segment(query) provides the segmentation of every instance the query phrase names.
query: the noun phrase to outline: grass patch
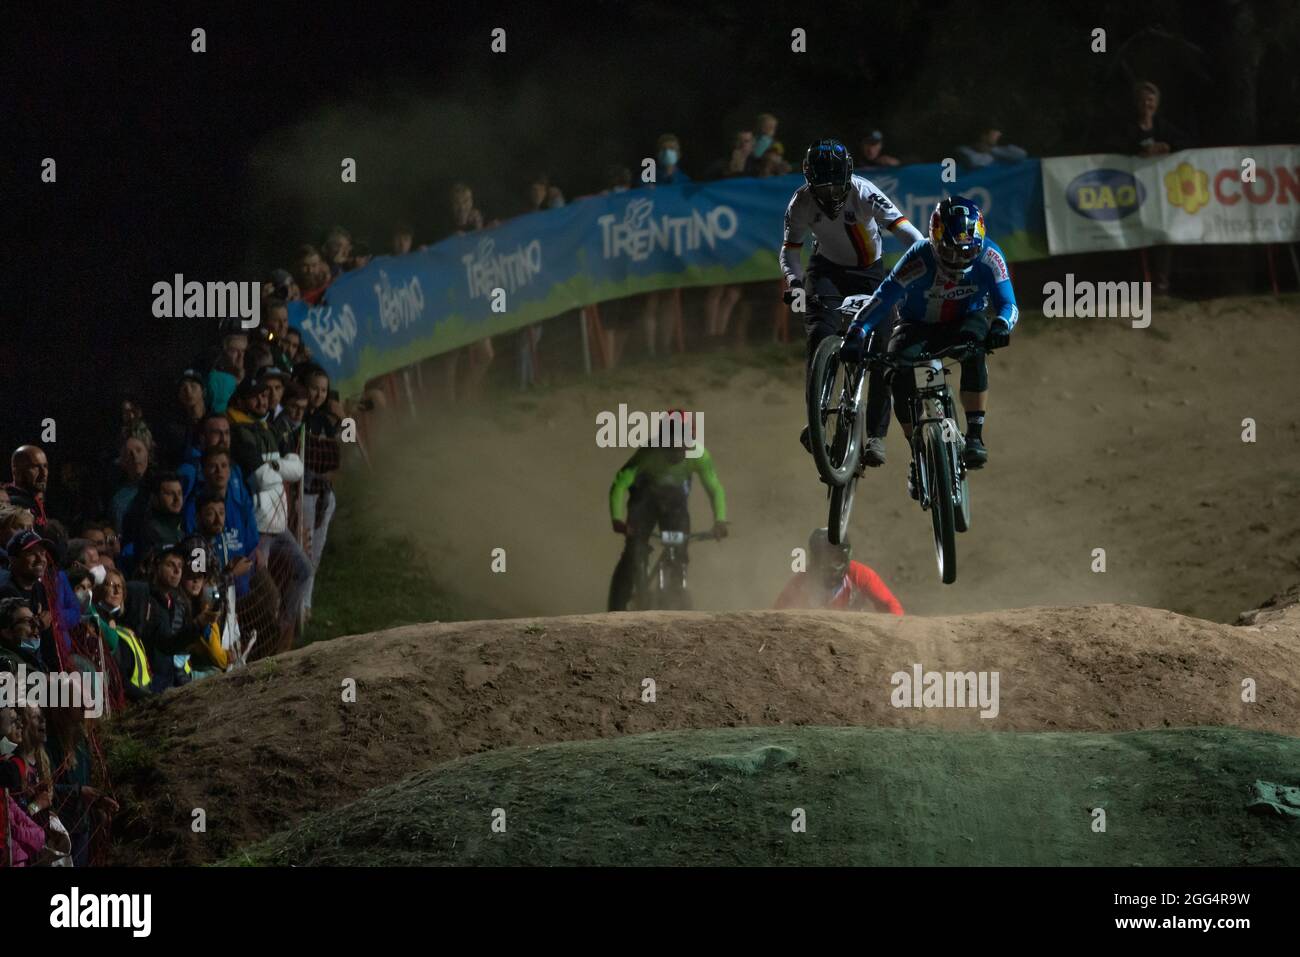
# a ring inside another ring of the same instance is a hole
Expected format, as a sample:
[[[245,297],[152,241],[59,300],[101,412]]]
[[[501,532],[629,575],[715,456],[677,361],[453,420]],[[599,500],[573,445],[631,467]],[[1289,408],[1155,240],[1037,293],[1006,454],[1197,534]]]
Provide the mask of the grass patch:
[[[938,732],[892,729],[807,727],[730,729],[659,733],[495,751],[448,762],[369,793],[354,803],[306,818],[292,829],[236,853],[228,865],[707,865],[738,866],[1061,865],[1094,866],[1297,865],[1300,861],[1300,818],[1263,814],[1248,808],[1256,780],[1294,784],[1300,761],[1300,739],[1269,733],[1213,728],[1117,733]],[[505,831],[492,829],[496,808],[504,812]],[[1096,830],[1097,809],[1105,809],[1105,831]]]

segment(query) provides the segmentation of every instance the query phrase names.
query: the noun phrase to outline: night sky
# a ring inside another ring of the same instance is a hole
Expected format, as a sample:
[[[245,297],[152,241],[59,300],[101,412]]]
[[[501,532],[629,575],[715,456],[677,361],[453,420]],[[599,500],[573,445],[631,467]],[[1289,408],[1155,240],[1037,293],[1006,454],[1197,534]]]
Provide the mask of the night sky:
[[[259,279],[337,222],[381,252],[397,219],[414,221],[419,243],[437,239],[449,183],[467,178],[488,216],[518,213],[527,176],[546,170],[570,198],[598,190],[610,162],[634,166],[668,129],[683,138],[683,168],[695,175],[724,153],[732,133],[766,109],[782,118],[780,138],[796,163],[807,141],[826,134],[854,140],[868,124],[885,128],[888,148],[908,159],[934,159],[990,117],[1033,154],[1085,151],[1127,107],[1127,83],[1138,73],[1163,84],[1167,114],[1196,129],[1203,144],[1232,141],[1229,111],[1210,108],[1226,67],[1214,47],[1226,33],[1214,16],[1233,4],[1099,2],[1087,13],[1065,14],[1057,4],[952,2],[674,4],[670,3],[297,5],[237,17],[216,9],[65,11],[7,13],[3,86],[5,211],[12,214],[0,307],[6,387],[0,436],[6,449],[31,437],[46,414],[74,424],[60,440],[104,452],[115,397],[125,387],[165,402],[183,364],[213,337],[195,320],[153,318],[151,284],[179,272],[198,280]],[[1260,2],[1259,139],[1276,141],[1300,136],[1293,40],[1300,32],[1291,4]],[[1122,55],[1098,57],[1086,52],[1087,29],[1106,22]],[[359,160],[359,184],[342,186],[338,162],[346,154]],[[58,184],[39,183],[40,162],[47,155],[58,161]],[[790,54],[789,30],[808,29],[809,54]],[[508,53],[490,53],[490,31],[506,28]],[[190,30],[207,29],[207,53],[192,54]]]

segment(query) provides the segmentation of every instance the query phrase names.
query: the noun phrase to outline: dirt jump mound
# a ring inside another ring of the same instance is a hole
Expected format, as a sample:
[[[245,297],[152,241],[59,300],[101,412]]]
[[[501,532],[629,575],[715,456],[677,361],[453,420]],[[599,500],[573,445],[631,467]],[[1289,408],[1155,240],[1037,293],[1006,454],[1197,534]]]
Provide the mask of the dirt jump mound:
[[[165,695],[126,714],[109,729],[110,760],[128,809],[118,826],[118,863],[207,862],[294,825],[305,813],[331,808],[440,762],[501,748],[689,729],[818,725],[963,731],[1121,731],[1217,725],[1294,735],[1300,730],[1300,675],[1294,665],[1299,630],[1291,618],[1236,628],[1140,606],[1039,607],[932,619],[803,612],[647,613],[419,625],[321,643]],[[995,674],[996,706],[927,706],[919,690],[908,707],[895,704],[900,686],[929,673],[967,675],[985,689]],[[208,829],[200,835],[190,830],[195,808],[204,808]]]

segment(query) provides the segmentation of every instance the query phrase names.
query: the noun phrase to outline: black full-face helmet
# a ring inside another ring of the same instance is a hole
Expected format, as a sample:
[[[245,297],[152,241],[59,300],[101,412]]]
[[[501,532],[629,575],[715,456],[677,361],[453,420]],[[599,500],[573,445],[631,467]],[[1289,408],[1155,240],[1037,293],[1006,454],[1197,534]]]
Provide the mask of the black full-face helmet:
[[[806,153],[802,167],[805,178],[817,204],[824,214],[832,218],[838,214],[847,201],[851,182],[853,164],[848,150],[840,141],[832,139],[822,139],[810,145]]]

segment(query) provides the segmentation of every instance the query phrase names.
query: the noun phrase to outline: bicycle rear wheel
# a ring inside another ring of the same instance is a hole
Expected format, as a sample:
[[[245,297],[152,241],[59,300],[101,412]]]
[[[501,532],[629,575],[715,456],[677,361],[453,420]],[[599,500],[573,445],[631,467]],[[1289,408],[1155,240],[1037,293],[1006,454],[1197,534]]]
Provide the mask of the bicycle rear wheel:
[[[806,400],[810,438],[814,460],[821,478],[833,487],[843,485],[857,469],[861,452],[859,427],[856,416],[845,409],[849,398],[846,394],[850,371],[839,362],[838,353],[843,340],[840,336],[827,336],[818,347],[809,370],[806,391]]]
[[[956,579],[955,521],[953,495],[953,475],[947,445],[944,441],[941,424],[932,421],[924,427],[923,439],[926,471],[926,484],[929,494],[937,564],[944,584],[952,584]]]

